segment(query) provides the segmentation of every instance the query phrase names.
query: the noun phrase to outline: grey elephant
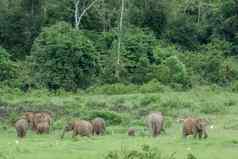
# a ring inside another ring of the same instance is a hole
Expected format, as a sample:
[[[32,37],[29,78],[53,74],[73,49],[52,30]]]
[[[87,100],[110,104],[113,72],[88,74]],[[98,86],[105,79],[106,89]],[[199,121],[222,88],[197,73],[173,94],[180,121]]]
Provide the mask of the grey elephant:
[[[23,118],[21,119],[20,119],[16,121],[15,126],[17,134],[18,137],[22,138],[26,136],[28,127],[28,120],[24,118]]]
[[[49,133],[49,123],[47,121],[43,121],[43,122],[38,123],[36,127],[36,133],[38,134]]]
[[[92,121],[93,131],[93,135],[103,135],[105,133],[106,129],[106,124],[104,119],[99,117],[98,117],[93,120]]]
[[[135,128],[129,128],[128,131],[128,136],[135,136],[136,130]]]
[[[73,135],[72,136],[73,138],[77,136],[77,135],[84,136],[88,136],[88,137],[92,135],[93,130],[93,126],[92,125],[89,121],[83,120],[76,120],[71,122],[66,125],[61,136],[61,139],[63,139],[66,132],[73,131]]]
[[[160,135],[162,131],[165,132],[164,127],[164,118],[161,112],[153,112],[149,114],[146,119],[146,125],[150,130],[154,138],[155,137],[156,137]]]

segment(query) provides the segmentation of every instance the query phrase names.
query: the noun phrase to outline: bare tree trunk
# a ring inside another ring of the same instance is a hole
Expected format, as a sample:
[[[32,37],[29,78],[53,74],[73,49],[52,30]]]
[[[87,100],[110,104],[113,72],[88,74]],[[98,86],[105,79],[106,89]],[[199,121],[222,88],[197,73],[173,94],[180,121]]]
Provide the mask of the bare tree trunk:
[[[121,0],[121,12],[120,16],[119,31],[118,40],[117,55],[117,65],[116,70],[117,68],[116,72],[116,76],[119,81],[120,78],[120,70],[119,72],[120,61],[121,47],[122,31],[123,25],[123,21],[125,6],[125,0]]]
[[[78,15],[79,13],[79,3],[80,1],[79,0],[75,0],[74,2],[75,8],[75,16],[74,14],[75,22],[75,28],[78,29],[79,29]]]
[[[84,9],[83,10],[81,14],[79,16],[79,0],[75,0],[75,27],[78,31],[80,23],[82,18],[89,9],[98,1],[100,0],[95,0],[88,5],[89,6]]]

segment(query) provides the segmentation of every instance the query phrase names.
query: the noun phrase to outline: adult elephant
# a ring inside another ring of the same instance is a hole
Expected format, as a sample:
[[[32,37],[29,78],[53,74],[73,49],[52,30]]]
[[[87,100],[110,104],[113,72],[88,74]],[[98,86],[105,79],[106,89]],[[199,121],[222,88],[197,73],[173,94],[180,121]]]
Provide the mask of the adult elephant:
[[[163,130],[164,132],[164,118],[161,112],[153,112],[149,114],[146,119],[146,125],[150,130],[152,134],[153,137],[156,137],[160,135]]]
[[[105,133],[106,127],[106,123],[104,119],[99,117],[98,117],[93,120],[92,121],[93,131],[93,135],[103,135]]]
[[[89,121],[83,120],[75,120],[75,121],[68,123],[65,127],[61,136],[62,140],[63,139],[66,132],[73,131],[73,135],[72,136],[73,138],[77,136],[77,135],[84,136],[88,136],[88,137],[92,135],[93,130],[93,126],[92,125]]]
[[[208,124],[207,120],[201,118],[197,118],[189,117],[185,119],[181,122],[183,122],[183,126],[182,133],[185,138],[190,135],[193,135],[195,139],[196,138],[199,137],[200,140],[203,136],[203,138],[207,138],[208,137],[207,128],[206,128]]]

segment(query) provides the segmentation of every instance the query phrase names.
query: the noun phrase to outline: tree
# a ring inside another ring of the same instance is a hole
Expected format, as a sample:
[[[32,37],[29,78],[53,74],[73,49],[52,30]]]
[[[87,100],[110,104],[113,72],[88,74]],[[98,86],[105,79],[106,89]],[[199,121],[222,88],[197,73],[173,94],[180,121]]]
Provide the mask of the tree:
[[[78,88],[84,88],[88,86],[94,82],[98,67],[97,64],[97,54],[92,42],[81,32],[74,29],[67,23],[62,22],[48,28],[44,28],[43,31],[35,41],[32,49],[31,56],[31,60],[33,68],[33,74],[36,84],[45,86],[51,89],[55,89],[62,88],[66,90],[75,90]]]
[[[119,28],[118,35],[118,39],[117,54],[117,65],[115,73],[116,71],[116,77],[118,80],[119,82],[120,78],[120,73],[119,69],[120,65],[120,61],[121,47],[122,36],[123,22],[124,15],[125,5],[125,1],[123,0],[121,0],[121,8],[120,19]]]
[[[158,37],[160,36],[163,31],[164,31],[167,24],[168,17],[169,5],[168,1],[164,0],[134,0],[130,1],[128,14],[128,18],[130,23],[137,26],[138,27],[149,28],[155,32]]]
[[[79,27],[79,24],[80,26],[81,20],[82,18],[91,7],[98,1],[100,0],[93,0],[89,5],[84,8],[81,14],[79,14],[79,8],[80,0],[74,0],[75,10],[75,27],[78,31]]]

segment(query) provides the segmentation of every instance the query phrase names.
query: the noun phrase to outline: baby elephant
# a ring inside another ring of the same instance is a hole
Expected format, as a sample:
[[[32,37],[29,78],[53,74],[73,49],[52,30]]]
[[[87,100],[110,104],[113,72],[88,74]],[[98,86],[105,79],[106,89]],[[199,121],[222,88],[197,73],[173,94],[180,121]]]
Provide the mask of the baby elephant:
[[[17,134],[18,137],[22,138],[26,136],[27,131],[28,127],[28,123],[27,119],[23,118],[24,119],[20,119],[16,122],[15,126]]]
[[[96,135],[103,135],[106,129],[106,124],[104,120],[104,119],[97,117],[99,118],[95,118],[92,122],[93,130],[93,134]]]
[[[206,139],[208,136],[206,126],[207,128],[208,122],[204,119],[198,118],[194,118],[190,117],[183,120],[183,128],[182,132],[184,137],[186,137],[190,135],[193,135],[195,139],[196,138],[199,137],[200,140],[202,137]]]
[[[129,128],[128,131],[128,136],[135,136],[136,130],[135,128]]]
[[[70,122],[64,129],[61,137],[63,140],[65,132],[72,131],[73,131],[73,135],[72,136],[73,138],[77,136],[78,135],[82,136],[86,136],[90,137],[88,136],[92,135],[93,128],[91,123],[87,121],[83,120],[76,120],[72,122]]]

